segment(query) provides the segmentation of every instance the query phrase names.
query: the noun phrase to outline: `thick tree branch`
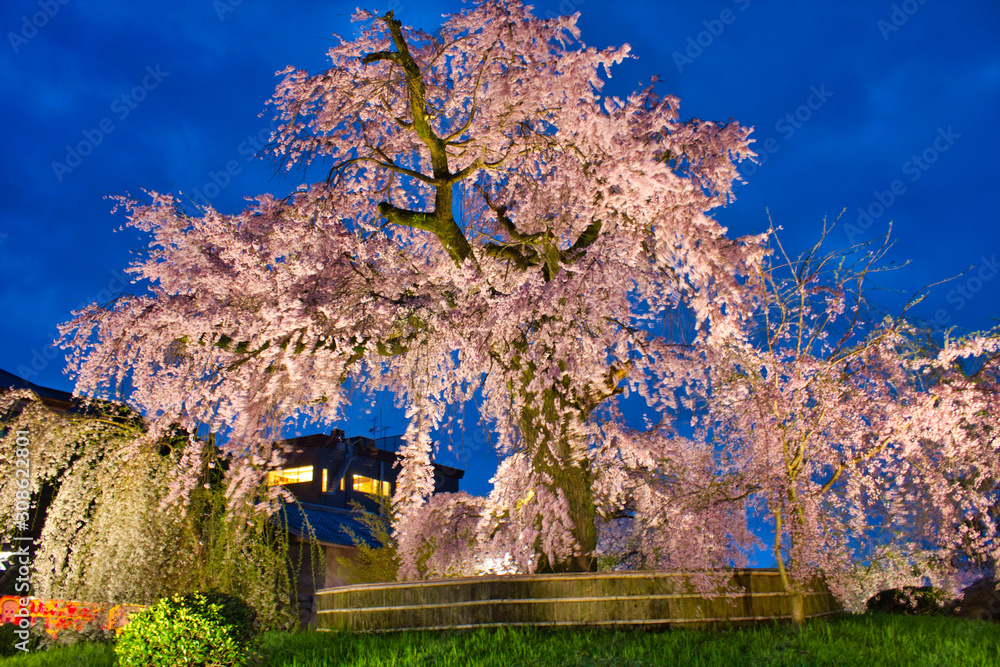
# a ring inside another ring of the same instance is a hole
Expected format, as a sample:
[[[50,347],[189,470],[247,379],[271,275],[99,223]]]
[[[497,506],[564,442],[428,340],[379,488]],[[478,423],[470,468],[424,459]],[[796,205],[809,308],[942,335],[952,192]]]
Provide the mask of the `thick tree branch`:
[[[452,212],[454,183],[472,174],[480,166],[478,160],[456,174],[450,172],[445,142],[436,133],[430,124],[430,115],[427,110],[426,91],[420,68],[412,56],[402,32],[402,25],[389,10],[381,19],[387,24],[396,52],[378,52],[365,56],[362,62],[374,62],[380,60],[390,60],[400,65],[405,74],[413,119],[413,129],[429,151],[433,172],[433,182],[421,177],[426,182],[432,182],[435,188],[435,203],[433,213],[410,211],[398,208],[386,202],[379,204],[379,212],[391,222],[432,232],[436,235],[456,264],[460,264],[473,256],[471,247],[463,232],[454,219]]]
[[[518,269],[524,270],[538,264],[537,255],[531,248],[522,248],[512,245],[503,245],[495,243],[486,243],[483,248],[487,255],[500,259],[505,259],[513,262]]]
[[[381,51],[366,55],[362,59],[362,64],[370,64],[370,63],[382,60],[389,60],[395,62],[399,61],[397,53],[389,51]]]
[[[399,208],[387,202],[383,202],[378,205],[378,212],[389,221],[394,224],[423,230],[437,234],[438,230],[438,223],[433,214],[429,214],[424,212],[418,212]]]
[[[603,223],[599,220],[594,220],[581,234],[569,251],[576,252],[585,249],[594,243],[599,236]]]
[[[466,259],[472,256],[472,250],[470,245],[461,230],[450,215],[444,220],[436,213],[428,213],[401,209],[387,202],[383,202],[378,205],[378,213],[394,224],[424,230],[435,234],[456,264],[460,264]],[[450,186],[438,189],[439,193]]]
[[[476,188],[484,199],[487,205],[497,216],[497,221],[501,226],[513,240],[523,243],[533,243],[543,236],[543,233],[527,234],[520,233],[513,222],[507,214],[508,208],[503,205],[499,205],[494,203],[486,191],[477,184]]]
[[[388,26],[393,43],[397,51],[393,53],[379,52],[365,57],[376,56],[380,59],[390,59],[399,64],[404,70],[409,91],[411,112],[413,116],[414,128],[417,134],[430,151],[435,178],[445,179],[450,176],[444,142],[431,127],[427,110],[426,91],[420,68],[412,56],[402,32],[402,23],[393,17],[393,12],[389,11],[382,19]]]

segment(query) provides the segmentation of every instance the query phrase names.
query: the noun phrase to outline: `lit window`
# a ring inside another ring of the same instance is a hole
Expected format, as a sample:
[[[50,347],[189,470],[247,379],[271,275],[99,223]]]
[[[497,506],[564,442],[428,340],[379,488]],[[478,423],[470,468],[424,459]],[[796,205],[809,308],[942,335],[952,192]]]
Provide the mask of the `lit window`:
[[[302,467],[276,470],[268,472],[268,486],[271,486],[312,481],[313,477],[313,469],[311,465]]]
[[[328,470],[324,468],[322,471],[322,487],[321,491],[325,493],[328,488]]]
[[[358,475],[353,475],[353,490],[357,492],[381,495],[387,497],[390,493],[390,482],[386,481],[380,482],[374,479]],[[342,477],[340,487],[344,491],[344,481]]]

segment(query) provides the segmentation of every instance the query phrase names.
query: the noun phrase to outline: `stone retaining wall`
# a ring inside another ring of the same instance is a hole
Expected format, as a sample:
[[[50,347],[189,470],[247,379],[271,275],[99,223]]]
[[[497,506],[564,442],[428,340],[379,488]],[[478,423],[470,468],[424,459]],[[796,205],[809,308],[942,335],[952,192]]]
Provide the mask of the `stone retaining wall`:
[[[687,574],[652,571],[494,576],[358,585],[324,589],[317,592],[318,630],[384,631],[509,626],[678,626],[693,627],[791,618],[791,596],[783,590],[777,570],[743,569],[730,572],[728,593],[706,597],[692,590]],[[837,613],[841,609],[824,584],[817,580],[806,588],[803,599],[806,619]]]

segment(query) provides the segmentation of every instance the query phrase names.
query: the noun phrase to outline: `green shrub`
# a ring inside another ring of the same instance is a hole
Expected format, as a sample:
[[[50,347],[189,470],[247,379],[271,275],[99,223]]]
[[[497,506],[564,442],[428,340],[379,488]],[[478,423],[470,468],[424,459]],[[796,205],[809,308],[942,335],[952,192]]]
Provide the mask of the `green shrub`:
[[[949,596],[945,591],[928,586],[917,587],[913,586],[885,590],[880,592],[867,601],[866,607],[867,611],[893,614],[916,615],[940,615],[948,613],[948,604]]]
[[[21,628],[13,623],[0,624],[0,657],[19,655],[21,652],[16,648],[16,644],[24,641],[21,637],[14,633]],[[26,647],[30,651],[37,650],[39,643],[39,639],[37,635],[32,632],[27,641]]]
[[[198,606],[197,596],[202,595],[207,605],[220,605],[219,611],[224,622],[232,628],[236,640],[245,644],[250,643],[259,631],[257,615],[254,609],[245,601],[239,597],[227,593],[216,591],[210,591],[204,594],[188,594],[183,597],[184,603],[194,607]]]
[[[247,664],[253,653],[253,615],[245,603],[232,596],[216,593],[206,595],[196,593],[187,595],[161,599],[156,605],[131,617],[115,648],[120,667],[242,667]]]

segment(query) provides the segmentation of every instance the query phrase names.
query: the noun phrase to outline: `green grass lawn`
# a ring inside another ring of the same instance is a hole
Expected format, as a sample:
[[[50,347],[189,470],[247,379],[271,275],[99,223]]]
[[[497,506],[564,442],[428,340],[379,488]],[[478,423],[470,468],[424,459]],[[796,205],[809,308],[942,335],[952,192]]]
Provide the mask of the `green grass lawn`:
[[[262,637],[262,666],[313,667],[336,665],[365,667],[440,666],[586,666],[695,665],[699,666],[768,665],[801,666],[824,665],[877,667],[889,665],[967,667],[1000,665],[1000,625],[958,618],[869,615],[810,622],[799,632],[786,624],[707,631],[689,630],[642,631],[509,629],[454,632],[365,635],[342,633],[269,633]],[[78,645],[20,657],[0,658],[0,667],[109,667],[115,663],[110,645]]]

